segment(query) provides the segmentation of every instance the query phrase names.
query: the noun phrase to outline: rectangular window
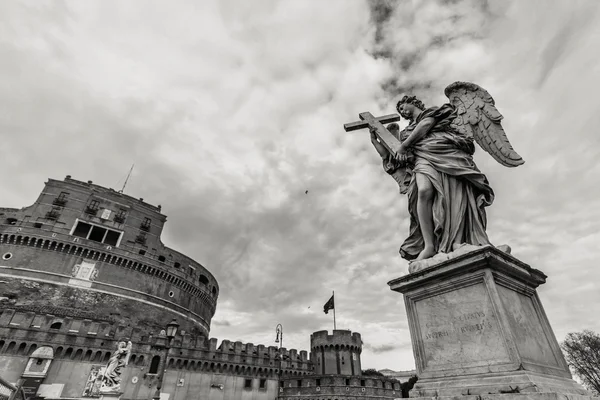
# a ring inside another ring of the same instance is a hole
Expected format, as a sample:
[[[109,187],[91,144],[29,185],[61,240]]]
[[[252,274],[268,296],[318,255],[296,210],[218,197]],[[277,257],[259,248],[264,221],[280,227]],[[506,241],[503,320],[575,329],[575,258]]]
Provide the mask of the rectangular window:
[[[100,226],[87,223],[78,220],[72,232],[72,235],[80,237],[102,243],[112,246],[117,246],[122,233],[118,231],[114,231]]]
[[[146,233],[144,232],[138,232],[140,233],[136,236],[135,241],[137,243],[144,245],[146,244]]]
[[[67,192],[60,192],[60,193],[53,201],[53,203],[54,205],[63,206],[67,203],[69,193]]]
[[[282,387],[283,389],[284,385],[284,381],[280,381],[280,387]]]
[[[266,379],[260,379],[259,384],[259,388],[262,389],[266,389]]]
[[[96,215],[96,214],[99,209],[100,204],[98,200],[91,200],[86,207],[85,212],[86,213],[92,215]]]
[[[91,240],[102,243],[105,235],[107,233],[107,229],[96,226],[93,226],[92,229],[91,233],[89,235],[88,239]]]
[[[346,386],[350,386],[350,379],[348,378],[346,378]]]
[[[244,386],[244,388],[249,389],[253,388],[252,387],[252,379],[245,379]]]
[[[297,386],[300,387],[302,387],[302,380],[298,380],[297,382]]]
[[[22,313],[16,312],[12,317],[11,322],[10,320],[10,325],[17,326],[21,324],[24,320],[25,319],[25,315]]]
[[[79,331],[81,327],[81,321],[79,320],[75,320],[73,321],[72,322],[68,332],[70,332],[74,333],[75,332],[79,332]]]
[[[316,379],[316,386],[321,386],[320,379]]]
[[[128,212],[124,209],[120,209],[115,215],[114,217],[114,221],[118,223],[124,223],[126,218],[126,213]]]
[[[365,385],[365,380],[361,380],[361,386],[364,387]]]
[[[120,237],[120,233],[115,231],[109,230],[108,231],[104,240],[104,243],[108,245],[115,246],[116,246]]]
[[[149,231],[151,226],[151,219],[147,217],[145,217],[143,222],[141,223],[140,228],[141,229],[145,231]]]
[[[42,324],[44,321],[44,317],[39,315],[37,316],[35,316],[31,324],[31,327],[34,328],[40,328]]]
[[[87,334],[92,335],[97,335],[98,330],[99,326],[99,323],[93,322],[92,322],[88,328],[88,330]]]
[[[81,237],[86,239],[92,227],[92,225],[79,221],[78,221],[76,226],[75,229],[72,234],[75,236]]]
[[[61,210],[62,210],[60,206],[53,206],[51,210],[46,213],[46,219],[53,220],[57,220],[60,215]]]

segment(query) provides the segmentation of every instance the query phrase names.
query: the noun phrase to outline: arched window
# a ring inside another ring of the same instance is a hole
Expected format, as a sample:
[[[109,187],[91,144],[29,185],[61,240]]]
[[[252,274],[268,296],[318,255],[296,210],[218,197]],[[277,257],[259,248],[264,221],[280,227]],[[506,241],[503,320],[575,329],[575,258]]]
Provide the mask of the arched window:
[[[159,366],[160,362],[160,356],[157,355],[152,358],[148,374],[156,374],[158,371]]]
[[[166,258],[162,255],[161,254],[158,258],[158,261],[161,262],[165,262]]]
[[[9,353],[13,350],[16,345],[16,342],[12,341],[14,342],[10,342],[6,350],[7,353]]]
[[[212,289],[212,294],[215,295],[217,294],[217,290],[215,286],[213,286]]]
[[[205,285],[207,285],[209,282],[208,278],[204,275],[201,274],[199,278],[199,282]]]
[[[50,327],[50,329],[58,330],[59,329],[62,327],[62,322],[58,321],[57,322],[53,322]]]
[[[69,359],[70,359],[73,351],[73,348],[69,348],[65,351],[64,358]]]
[[[25,350],[27,345],[26,343],[21,343],[17,351],[17,354],[25,354]]]

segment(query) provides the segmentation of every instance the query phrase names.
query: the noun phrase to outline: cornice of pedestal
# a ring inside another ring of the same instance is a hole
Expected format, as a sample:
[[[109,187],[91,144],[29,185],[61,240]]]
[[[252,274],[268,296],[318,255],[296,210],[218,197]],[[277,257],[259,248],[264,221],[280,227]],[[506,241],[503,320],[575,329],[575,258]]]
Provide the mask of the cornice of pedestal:
[[[541,271],[533,268],[509,254],[491,245],[485,246],[466,246],[454,252],[434,257],[428,260],[418,261],[416,266],[411,264],[410,270],[415,271],[387,282],[392,290],[402,293],[415,289],[423,285],[430,284],[434,281],[442,281],[466,273],[488,268],[497,273],[514,278],[533,289],[546,282],[547,276]]]

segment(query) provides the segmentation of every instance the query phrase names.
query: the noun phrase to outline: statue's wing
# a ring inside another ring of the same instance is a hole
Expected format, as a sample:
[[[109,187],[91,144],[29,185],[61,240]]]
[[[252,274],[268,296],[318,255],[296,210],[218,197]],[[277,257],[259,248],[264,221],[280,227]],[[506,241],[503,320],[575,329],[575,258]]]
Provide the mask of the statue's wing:
[[[500,123],[503,117],[496,108],[494,100],[486,90],[475,84],[467,82],[455,82],[447,87],[444,92],[449,99],[451,104],[457,108],[458,115],[451,125],[461,133],[474,138],[477,143],[497,161],[501,164],[508,167],[515,167],[524,163],[523,159],[512,147]]]

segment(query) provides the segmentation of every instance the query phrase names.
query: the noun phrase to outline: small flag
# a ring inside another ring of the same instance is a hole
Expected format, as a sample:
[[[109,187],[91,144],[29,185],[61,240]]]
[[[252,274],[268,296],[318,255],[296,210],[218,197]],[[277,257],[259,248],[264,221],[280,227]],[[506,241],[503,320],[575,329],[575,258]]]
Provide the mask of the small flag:
[[[325,303],[324,308],[324,313],[328,315],[328,311],[335,308],[334,305],[334,295],[332,295],[332,297]]]

